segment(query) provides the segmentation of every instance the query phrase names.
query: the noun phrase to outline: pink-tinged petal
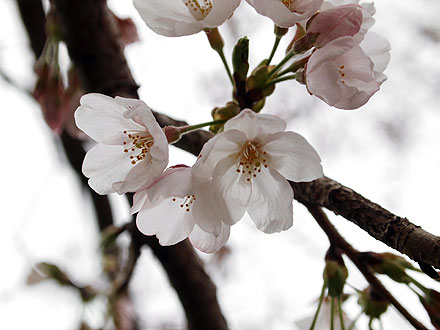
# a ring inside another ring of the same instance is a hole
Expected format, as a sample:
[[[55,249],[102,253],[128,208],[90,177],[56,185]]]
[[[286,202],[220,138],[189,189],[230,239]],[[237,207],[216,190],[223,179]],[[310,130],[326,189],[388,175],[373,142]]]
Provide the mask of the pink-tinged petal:
[[[391,46],[389,42],[385,39],[376,33],[371,32],[366,34],[364,39],[360,45],[365,54],[371,59],[374,64],[373,70],[377,75],[376,80],[381,84],[386,78],[383,72],[387,67],[390,60],[390,54]]]
[[[275,24],[281,27],[290,27],[303,20],[310,18],[313,14],[317,12],[324,0],[301,0],[291,1],[290,8],[280,0],[247,0],[248,3],[260,14],[273,20]]]
[[[313,147],[307,142],[305,138],[298,134],[290,131],[276,134],[271,141],[264,146],[264,150],[270,155],[270,160],[269,167],[275,170],[287,179],[295,182],[310,181],[317,179],[323,176],[323,170],[321,164],[321,159]]]
[[[242,146],[245,143],[246,139],[245,133],[234,129],[226,131],[210,139],[203,147],[196,162],[193,167],[193,175],[199,178],[204,178],[208,179],[212,177],[212,173],[219,162],[224,159],[239,153]]]
[[[292,226],[293,222],[293,212],[292,207],[293,195],[293,191],[286,179],[274,170],[264,170],[252,180],[252,194],[248,208],[248,213],[258,229],[266,233],[272,233],[286,230]]]
[[[133,196],[133,204],[131,208],[130,209],[130,215],[132,215],[140,211],[140,209],[146,204],[144,203],[149,203],[148,198],[147,189],[145,189],[143,190],[137,191]],[[150,204],[149,204],[150,206],[152,205]]]
[[[328,10],[322,11],[311,19],[308,24],[307,32],[312,33],[317,33],[319,34],[314,44],[317,47],[322,47],[329,42],[340,37],[347,36],[353,36],[357,34],[361,28],[363,17],[361,6],[354,4],[347,4],[349,5],[339,6]]]
[[[213,187],[216,191],[226,202],[226,206],[223,211],[224,213],[220,215],[222,220],[227,224],[230,225],[234,224],[242,218],[248,205],[252,190],[251,182],[246,181],[245,177],[236,171],[236,159],[229,158],[223,160],[217,165],[213,174],[213,179],[212,183]]]
[[[126,176],[133,166],[130,162],[120,146],[98,144],[88,151],[83,162],[82,170],[84,175],[89,178],[89,183],[90,187],[100,194],[107,194],[115,192],[112,186],[113,182],[124,180]]]
[[[90,137],[98,142],[108,144],[122,144],[122,141],[125,139],[124,130],[143,130],[143,127],[130,120],[125,119],[122,114],[127,110],[116,103],[114,99],[101,94],[86,94],[81,99],[81,106],[75,111],[75,117],[76,125]]]
[[[144,235],[156,235],[161,245],[166,246],[175,244],[187,238],[193,229],[194,225],[193,215],[189,212],[186,212],[179,207],[178,202],[171,199],[165,199],[159,204],[149,207],[142,208],[138,214],[136,222],[138,228]]]
[[[265,114],[257,114],[253,111],[249,109],[242,110],[238,115],[227,121],[224,127],[225,132],[232,130],[238,130],[245,133],[248,141],[257,140],[263,138],[266,134],[271,134],[285,130],[286,124],[284,120],[276,116]]]
[[[312,94],[318,97],[331,106],[337,103],[341,96],[341,87],[339,81],[339,74],[337,65],[333,62],[329,61],[316,66],[315,67],[313,62],[307,65],[306,78],[306,83],[308,91]],[[313,56],[309,59],[313,60]]]
[[[194,246],[201,251],[207,253],[213,253],[217,251],[226,244],[230,234],[230,226],[222,224],[220,233],[216,236],[212,234],[203,231],[199,226],[195,225],[192,232],[189,236],[189,238],[193,246]]]

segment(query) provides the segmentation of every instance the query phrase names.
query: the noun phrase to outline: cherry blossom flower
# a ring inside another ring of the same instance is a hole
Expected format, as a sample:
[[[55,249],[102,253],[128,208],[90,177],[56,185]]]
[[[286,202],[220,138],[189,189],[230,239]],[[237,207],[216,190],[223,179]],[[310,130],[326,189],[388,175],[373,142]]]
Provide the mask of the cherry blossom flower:
[[[268,17],[273,20],[275,24],[281,27],[290,27],[304,20],[309,18],[318,11],[324,0],[247,0],[248,3],[260,14]]]
[[[225,22],[233,13],[242,0],[146,0],[134,0],[134,4],[142,18],[150,29],[157,33],[165,36],[174,37],[193,34],[197,33],[204,29],[217,27]]]
[[[327,10],[336,8],[338,6],[352,5],[354,4],[360,6],[362,11],[362,23],[359,32],[353,36],[353,37],[358,44],[363,40],[364,36],[370,28],[374,25],[375,21],[373,17],[376,12],[376,10],[373,3],[361,3],[357,0],[333,0],[331,1],[324,1],[320,9],[322,12]]]
[[[293,192],[288,181],[310,181],[320,178],[323,174],[319,156],[310,144],[300,135],[291,131],[285,132],[286,124],[283,120],[273,115],[257,114],[247,108],[226,123],[223,132],[213,138],[205,144],[193,169],[194,175],[198,177],[207,178],[212,177],[212,188],[214,197],[226,202],[223,207],[218,207],[218,211],[222,220],[230,226],[241,219],[246,210],[258,228],[267,233],[279,232],[292,226],[293,220],[292,206]]]
[[[89,178],[89,184],[98,194],[107,194],[112,192],[123,193],[136,191],[151,184],[164,170],[168,162],[168,143],[164,133],[156,121],[149,107],[143,102],[139,100],[116,97],[115,99],[101,94],[85,94],[80,101],[81,105],[75,112],[76,125],[99,144],[86,153],[82,169],[85,176]]]
[[[390,48],[388,42],[384,39],[372,33],[365,41],[358,45],[352,37],[341,37],[330,42],[323,47],[315,51],[310,58],[306,66],[306,84],[310,93],[318,97],[328,104],[337,108],[344,109],[354,109],[358,108],[366,103],[374,93],[378,91],[382,82],[387,79],[383,72],[387,65],[389,60],[389,52]]]
[[[326,10],[322,11],[310,19],[307,24],[307,33],[319,34],[314,43],[315,47],[322,47],[329,42],[340,37],[347,36],[355,36],[360,30],[363,19],[362,7],[355,4],[349,4],[347,5],[339,6]]]
[[[161,245],[173,245],[189,237],[192,244],[203,252],[210,253],[217,251],[225,244],[229,237],[229,226],[223,223],[217,214],[218,201],[213,198],[210,180],[200,180],[193,176],[191,168],[184,166],[177,166],[167,170],[152,184],[147,188],[136,193],[131,213],[139,212],[137,216],[137,228],[146,235],[156,235]]]

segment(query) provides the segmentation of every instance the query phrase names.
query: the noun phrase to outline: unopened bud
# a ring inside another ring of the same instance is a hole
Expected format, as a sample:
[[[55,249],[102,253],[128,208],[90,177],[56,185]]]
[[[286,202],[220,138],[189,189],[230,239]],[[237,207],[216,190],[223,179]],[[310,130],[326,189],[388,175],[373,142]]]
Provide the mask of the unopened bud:
[[[395,281],[401,283],[409,284],[411,282],[411,278],[406,274],[406,269],[416,270],[411,264],[402,257],[395,255],[391,253],[377,253],[369,252],[364,255],[366,260],[374,271],[381,274],[385,274]]]
[[[361,292],[358,301],[359,305],[361,305],[364,313],[372,319],[379,319],[382,314],[386,312],[387,308],[388,308],[389,302],[385,299],[371,286],[369,286]]]
[[[327,281],[328,292],[331,297],[339,297],[342,295],[344,286],[348,275],[348,271],[343,260],[341,252],[339,248],[330,247],[325,257],[325,261],[326,265],[324,271],[324,277]]]
[[[219,120],[223,120],[227,121],[228,119],[232,118],[237,115],[240,111],[240,107],[237,102],[231,101],[227,102],[225,106],[221,107],[217,107],[213,109],[211,113],[212,117],[215,121]],[[223,128],[224,124],[218,124],[214,125],[210,125],[210,131],[214,133],[218,133]]]
[[[355,4],[348,4],[346,5],[338,6],[318,13],[311,17],[307,23],[307,33],[315,33],[319,35],[313,44],[317,47],[322,47],[329,42],[335,39],[346,36],[353,36],[359,32],[362,24],[363,19],[362,6]]]
[[[242,37],[244,38],[239,39],[237,43],[234,48],[232,56],[232,61],[234,74],[234,78],[237,82],[237,78],[240,81],[245,81],[246,79],[249,68],[248,55],[249,57],[249,39],[246,37]]]
[[[426,310],[430,318],[432,324],[436,329],[440,329],[440,292],[430,289],[428,289],[425,293],[425,297],[419,296],[419,298],[422,304]]]
[[[248,98],[253,101],[256,102],[270,95],[274,92],[275,88],[275,84],[271,84],[267,85],[267,81],[269,73],[272,67],[262,64],[253,71],[251,76],[247,79],[246,83],[246,87]]]

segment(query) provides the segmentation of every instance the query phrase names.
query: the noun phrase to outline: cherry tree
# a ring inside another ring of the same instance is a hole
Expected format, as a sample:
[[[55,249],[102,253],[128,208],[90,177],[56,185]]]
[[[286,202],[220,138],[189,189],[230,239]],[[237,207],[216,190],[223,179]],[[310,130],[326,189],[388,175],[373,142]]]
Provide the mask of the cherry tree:
[[[229,100],[205,110],[211,113],[212,121],[189,124],[150,108],[148,100],[138,100],[138,87],[124,57],[124,47],[139,40],[132,19],[120,19],[108,9],[105,0],[52,0],[46,13],[40,0],[17,0],[35,57],[35,70],[38,80],[33,92],[48,126],[61,139],[67,159],[92,198],[101,237],[102,258],[112,262],[103,268],[109,284],[104,288],[92,284],[80,285],[58,265],[43,261],[35,266],[29,278],[32,283],[50,280],[75,289],[85,305],[96,299],[105,300],[106,314],[102,329],[141,329],[132,312],[129,285],[143,246],[150,248],[163,267],[182,304],[189,329],[228,329],[228,315],[224,315],[217,300],[215,287],[194,248],[204,253],[221,255],[236,224],[248,215],[258,230],[268,234],[294,229],[293,199],[303,204],[328,238],[329,247],[325,257],[321,290],[313,316],[297,324],[303,329],[354,329],[360,326],[344,312],[345,301],[355,296],[362,316],[368,317],[370,329],[380,326],[380,318],[393,307],[415,329],[440,328],[440,293],[428,285],[429,279],[440,280],[440,238],[364,197],[352,189],[326,176],[325,165],[316,149],[298,132],[288,130],[285,119],[268,112],[269,100],[281,84],[301,84],[305,94],[324,102],[335,111],[356,111],[374,97],[380,97],[380,90],[387,79],[385,72],[390,59],[390,43],[374,29],[374,4],[355,1],[291,0],[134,0],[134,5],[147,28],[164,37],[180,37],[199,33],[206,35],[207,43],[219,57],[228,80]],[[252,6],[254,16],[263,15],[274,22],[274,42],[267,54],[253,54],[260,58],[259,64],[252,68],[248,59],[253,50],[246,35],[235,40],[232,54],[226,54],[221,28],[241,6]],[[343,237],[332,223],[328,210],[363,228],[365,233],[393,248],[397,252],[360,251]],[[381,281],[382,277],[409,288],[426,311],[432,324],[424,325]],[[113,206],[107,195],[113,193],[125,195],[130,204],[129,221],[117,226],[112,214]],[[169,144],[198,157],[193,164],[170,163]],[[369,284],[364,288],[355,288],[347,283],[351,271],[346,266],[347,261],[354,264]],[[66,44],[71,64],[70,72],[63,72],[59,64],[59,46]],[[128,233],[129,247],[120,247],[117,238]],[[287,49],[280,49],[280,40],[291,37]],[[420,284],[414,273],[423,273],[428,280]],[[86,320],[80,320],[80,329],[91,329]],[[94,146],[87,150],[85,145],[94,141]],[[282,51],[281,60],[274,60]]]

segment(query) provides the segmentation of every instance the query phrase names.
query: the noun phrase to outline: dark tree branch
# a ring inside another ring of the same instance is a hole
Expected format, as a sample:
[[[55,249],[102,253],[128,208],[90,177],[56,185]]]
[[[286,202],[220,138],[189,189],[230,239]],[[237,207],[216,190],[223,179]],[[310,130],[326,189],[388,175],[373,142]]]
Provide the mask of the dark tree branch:
[[[44,47],[46,39],[45,26],[46,22],[46,18],[42,4],[40,0],[17,0],[17,3],[22,20],[25,24],[24,25],[31,44],[32,49],[36,58],[40,56]]]
[[[134,223],[131,229],[133,241],[140,247],[147,244],[161,263],[168,275],[170,282],[177,292],[181,301],[187,317],[189,329],[227,330],[226,321],[222,314],[216,298],[216,288],[206,273],[201,266],[201,261],[194,252],[192,247],[188,240],[186,240],[175,245],[164,247],[160,245],[155,237],[146,236],[139,232]],[[199,310],[203,312],[193,312]]]
[[[379,294],[393,305],[417,330],[427,330],[427,328],[411,315],[388,290],[383,285],[371,271],[365,262],[361,253],[355,249],[341,236],[337,230],[329,220],[327,216],[319,206],[306,204],[307,209],[313,216],[319,225],[327,235],[329,240],[332,245],[341,248],[344,252],[356,266],[370,284]]]
[[[354,223],[367,232],[373,237],[406,255],[417,262],[422,262],[440,268],[440,237],[433,235],[412,223],[405,218],[398,217],[380,206],[372,202],[351,189],[327,177],[322,178],[308,183],[291,183],[295,193],[295,197],[300,203],[317,205],[328,209]]]
[[[120,95],[128,97],[137,98],[137,85],[134,81],[125,59],[120,45],[112,28],[111,16],[104,0],[88,0],[84,1],[70,0],[54,0],[59,20],[70,56],[78,71],[85,90],[89,92],[98,92],[112,96]],[[205,272],[201,263],[190,244],[186,241],[171,247],[161,247],[155,237],[146,237],[133,228],[133,241],[137,243],[139,249],[141,245],[146,244],[151,248],[162,264],[184,307],[190,329],[228,329],[217,301],[215,286]],[[193,153],[197,153],[200,139],[207,140],[208,135],[202,132],[195,134],[189,134],[180,142],[180,146]],[[163,125],[182,125],[182,122],[176,122],[162,115],[157,115],[159,123]]]

